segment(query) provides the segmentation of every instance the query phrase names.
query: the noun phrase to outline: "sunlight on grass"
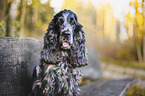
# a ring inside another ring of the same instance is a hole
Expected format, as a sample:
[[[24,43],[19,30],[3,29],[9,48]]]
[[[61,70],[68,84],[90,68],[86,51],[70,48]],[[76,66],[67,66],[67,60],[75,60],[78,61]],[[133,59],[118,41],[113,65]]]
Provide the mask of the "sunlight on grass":
[[[145,70],[145,64],[143,63],[141,64],[136,61],[127,61],[117,60],[109,58],[100,58],[101,61],[106,63],[111,64],[117,65],[130,68],[138,69]]]
[[[145,96],[145,88],[141,88],[140,86],[131,86],[128,91],[126,95],[124,96]]]

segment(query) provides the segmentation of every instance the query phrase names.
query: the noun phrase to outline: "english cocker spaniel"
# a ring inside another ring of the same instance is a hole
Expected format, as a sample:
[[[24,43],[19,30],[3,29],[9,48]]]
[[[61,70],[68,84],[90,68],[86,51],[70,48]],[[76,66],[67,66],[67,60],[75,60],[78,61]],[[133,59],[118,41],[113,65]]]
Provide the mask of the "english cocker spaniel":
[[[85,40],[85,34],[82,30],[82,25],[78,23],[77,17],[75,13],[70,10],[65,9],[56,14],[50,23],[46,34],[44,37],[44,46],[42,51],[41,52],[41,64],[35,67],[33,74],[34,79],[33,80],[32,92],[32,96],[78,96],[79,94],[80,88],[79,90],[78,84],[80,73],[77,68],[80,67],[87,65],[86,45]]]

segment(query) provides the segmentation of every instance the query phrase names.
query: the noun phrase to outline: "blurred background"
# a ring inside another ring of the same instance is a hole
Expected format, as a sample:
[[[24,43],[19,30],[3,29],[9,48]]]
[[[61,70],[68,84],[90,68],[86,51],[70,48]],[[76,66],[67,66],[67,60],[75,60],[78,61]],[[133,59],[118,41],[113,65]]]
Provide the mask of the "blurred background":
[[[73,11],[77,14],[79,22],[84,26],[83,29],[85,31],[86,35],[87,46],[92,48],[97,52],[93,54],[99,58],[103,71],[103,76],[106,78],[118,78],[133,77],[141,79],[141,87],[145,88],[145,48],[145,0],[0,0],[0,36],[11,37],[33,37],[38,39],[43,40],[43,37],[46,32],[49,23],[52,19],[55,14],[61,10],[65,9],[69,9]]]

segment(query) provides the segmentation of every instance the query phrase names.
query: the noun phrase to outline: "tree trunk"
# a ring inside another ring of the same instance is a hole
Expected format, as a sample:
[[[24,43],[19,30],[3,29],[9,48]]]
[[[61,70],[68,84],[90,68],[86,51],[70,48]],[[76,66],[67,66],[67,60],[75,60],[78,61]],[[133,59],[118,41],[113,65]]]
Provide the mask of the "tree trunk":
[[[143,60],[145,64],[145,9],[144,11],[145,7],[144,2],[145,4],[144,0],[142,0],[142,4],[143,14]]]
[[[145,34],[143,37],[143,60],[145,63]]]
[[[6,14],[7,4],[7,0],[0,0],[0,21],[5,21],[6,19]]]
[[[35,2],[32,7],[33,7],[32,11],[33,10],[32,18],[32,22],[34,25],[35,27],[38,17],[38,12],[39,2],[38,4],[39,0],[34,0]]]
[[[139,63],[142,63],[143,60],[141,52],[141,45],[137,43],[136,44],[137,52]]]
[[[15,24],[13,24],[16,19],[17,13],[16,14],[17,6],[17,0],[12,0],[10,6],[8,10],[8,16],[7,20],[6,24],[7,22],[6,31],[6,37],[10,37],[10,36],[14,37],[15,35],[16,30],[16,26],[13,25]]]
[[[21,25],[20,30],[20,36],[24,36],[24,23],[25,19],[26,7],[26,1],[25,0],[21,0],[21,2],[20,7],[21,5],[20,14],[20,27]]]

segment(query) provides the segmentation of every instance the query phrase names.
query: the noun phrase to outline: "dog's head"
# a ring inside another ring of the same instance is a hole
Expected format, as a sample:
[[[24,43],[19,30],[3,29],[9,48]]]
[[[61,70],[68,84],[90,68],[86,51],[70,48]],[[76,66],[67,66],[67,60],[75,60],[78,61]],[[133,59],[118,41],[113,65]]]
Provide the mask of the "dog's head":
[[[76,29],[76,28],[80,27],[81,29],[82,25],[79,24],[77,20],[77,17],[75,13],[69,10],[64,10],[55,15],[53,20],[54,20],[55,25],[57,29],[56,31],[59,33],[59,37],[58,40],[60,44],[62,50],[63,49],[69,49],[73,46],[74,40],[74,33]]]
[[[71,65],[71,66],[75,68],[75,67],[79,67],[87,64],[86,53],[85,48],[86,50],[85,38],[84,33],[82,30],[82,25],[78,23],[77,17],[75,13],[70,10],[66,10],[66,9],[62,11],[61,11],[55,15],[53,19],[49,25],[47,32],[44,38],[44,48],[43,48],[41,56],[42,56],[42,61],[44,61],[48,63],[55,63],[55,64],[60,62],[62,57],[62,56],[61,52],[64,51],[68,53],[67,59]],[[49,51],[49,55],[48,53]]]

